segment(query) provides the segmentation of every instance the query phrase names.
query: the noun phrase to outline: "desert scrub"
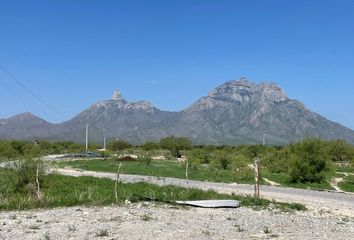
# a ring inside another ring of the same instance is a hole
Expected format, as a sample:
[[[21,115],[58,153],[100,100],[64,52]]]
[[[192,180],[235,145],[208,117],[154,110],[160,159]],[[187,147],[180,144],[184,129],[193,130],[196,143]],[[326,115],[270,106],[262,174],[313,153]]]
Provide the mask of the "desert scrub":
[[[17,160],[11,163],[11,167],[10,165],[9,168],[4,168],[0,169],[0,202],[7,202],[15,196],[20,195],[26,195],[28,200],[40,197],[40,186],[42,183],[42,177],[44,174],[45,170],[43,162],[37,159],[29,158],[24,158],[26,159]]]

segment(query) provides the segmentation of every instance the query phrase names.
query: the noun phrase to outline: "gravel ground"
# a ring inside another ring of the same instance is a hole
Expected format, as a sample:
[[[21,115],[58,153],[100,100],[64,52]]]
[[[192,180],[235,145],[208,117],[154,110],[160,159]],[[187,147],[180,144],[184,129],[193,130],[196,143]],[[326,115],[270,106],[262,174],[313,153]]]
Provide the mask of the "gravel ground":
[[[235,209],[209,209],[163,205],[155,205],[151,203],[140,203],[128,204],[122,206],[96,207],[80,207],[60,208],[45,210],[36,210],[16,212],[0,212],[0,239],[6,240],[63,239],[144,239],[157,239],[161,240],[172,239],[276,239],[353,239],[354,233],[354,218],[334,216],[323,211],[315,212],[280,213],[275,210],[266,210],[258,211],[243,207]]]
[[[157,239],[161,240],[174,239],[327,239],[354,239],[354,195],[334,192],[325,192],[269,186],[261,186],[261,193],[263,197],[285,201],[305,203],[310,210],[305,212],[283,213],[278,210],[266,210],[258,211],[243,207],[235,209],[208,209],[176,206],[163,204],[145,203],[126,204],[122,206],[94,207],[79,207],[0,212],[0,240],[69,239]],[[213,183],[170,178],[160,178],[147,176],[121,175],[120,180],[124,182],[137,182],[142,181],[160,185],[174,185],[204,189],[211,189],[224,193],[249,194],[253,192],[253,185]],[[91,176],[115,179],[115,174],[85,171],[77,171],[70,169],[56,169],[59,174],[74,176]]]
[[[350,217],[354,217],[354,194],[337,192],[319,191],[281,187],[261,185],[260,188],[261,197],[269,199],[274,199],[278,201],[304,203],[308,208],[316,210],[323,207],[334,214],[343,215]],[[123,182],[146,182],[163,186],[164,185],[173,185],[191,188],[197,188],[205,190],[211,189],[221,193],[225,193],[229,194],[233,193],[238,194],[254,194],[253,185],[245,184],[231,184],[197,181],[172,178],[162,178],[150,176],[132,175],[121,174],[119,179]],[[112,173],[106,173],[90,171],[78,171],[71,169],[54,169],[51,171],[55,171],[60,174],[74,176],[91,176],[103,178],[109,178],[114,180],[116,179],[116,175]]]

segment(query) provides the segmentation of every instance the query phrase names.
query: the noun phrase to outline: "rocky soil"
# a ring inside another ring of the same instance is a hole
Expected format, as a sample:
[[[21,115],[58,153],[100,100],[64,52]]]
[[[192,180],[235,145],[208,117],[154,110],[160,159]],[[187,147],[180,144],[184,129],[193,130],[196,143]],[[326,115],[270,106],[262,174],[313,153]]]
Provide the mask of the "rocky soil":
[[[128,203],[123,206],[91,207],[76,207],[41,210],[0,212],[0,239],[6,240],[63,239],[156,239],[164,240],[171,239],[337,239],[351,239],[354,235],[354,218],[333,215],[324,210],[290,213],[282,213],[277,210],[253,210],[249,208],[225,209],[208,209],[148,203],[138,203],[132,204]]]
[[[354,233],[354,195],[334,192],[322,192],[300,189],[293,189],[269,186],[262,186],[262,195],[267,198],[304,203],[310,210],[305,212],[287,213],[274,209],[262,210],[255,210],[243,207],[235,209],[208,209],[149,203],[127,203],[121,206],[114,205],[103,207],[86,207],[80,206],[63,208],[0,212],[0,240],[71,239],[157,239],[165,240],[170,239],[337,239],[353,239]],[[243,194],[252,193],[252,186],[248,185],[213,183],[169,178],[159,178],[147,176],[122,175],[120,180],[124,182],[136,182],[143,181],[160,185],[166,185],[170,184],[187,187],[194,187],[206,190],[211,189],[221,192]],[[98,177],[113,178],[115,174],[63,169],[51,170],[61,174],[75,176],[85,175]]]

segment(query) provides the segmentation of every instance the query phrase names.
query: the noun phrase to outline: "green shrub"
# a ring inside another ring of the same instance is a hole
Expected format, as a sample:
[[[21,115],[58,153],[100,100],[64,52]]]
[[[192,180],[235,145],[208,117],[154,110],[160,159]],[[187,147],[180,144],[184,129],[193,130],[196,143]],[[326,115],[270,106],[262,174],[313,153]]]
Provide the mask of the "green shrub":
[[[249,159],[252,160],[255,158],[260,157],[258,158],[262,157],[266,150],[266,147],[262,145],[258,144],[254,145],[249,145],[247,148],[246,154]]]
[[[215,170],[219,169],[223,169],[224,170],[228,169],[233,160],[232,155],[225,150],[215,150],[210,162],[210,167]]]
[[[254,171],[248,166],[249,162],[249,161],[246,156],[240,155],[236,155],[236,156],[232,158],[232,161],[230,165],[232,170],[237,177],[237,179],[239,179],[243,181],[248,181],[253,179],[254,177]]]
[[[147,151],[156,150],[160,149],[160,144],[155,142],[147,141],[148,142],[144,142],[144,144],[142,146],[143,150]]]
[[[191,148],[192,144],[190,140],[188,138],[184,137],[180,137],[170,136],[171,137],[167,137],[160,140],[160,144],[163,149],[171,150],[170,151],[173,157],[178,157],[181,155],[180,152],[182,150],[187,150]]]
[[[270,172],[275,173],[286,173],[288,172],[289,158],[289,152],[287,148],[283,148],[285,149],[274,150],[266,155],[262,160],[262,165],[266,167]]]
[[[343,140],[332,140],[334,141],[330,141],[327,143],[328,149],[328,153],[330,157],[333,162],[350,162],[354,161],[354,147]]]
[[[144,163],[148,166],[150,166],[150,165],[152,161],[152,157],[150,153],[151,152],[146,151],[145,152],[141,154],[138,156],[138,160]]]
[[[303,182],[320,183],[324,181],[326,177],[326,175],[331,169],[330,161],[326,150],[324,142],[318,139],[312,139],[308,138],[300,142],[290,145],[290,151],[289,174],[291,182]]]
[[[129,143],[125,141],[119,140],[117,141],[113,141],[108,144],[107,148],[110,150],[115,151],[119,151],[130,148],[131,147],[133,146]]]
[[[35,201],[39,200],[39,196],[37,190],[36,180],[37,172],[38,167],[38,180],[41,187],[43,178],[45,171],[44,167],[43,162],[38,159],[28,158],[24,158],[26,159],[17,160],[9,165],[9,168],[0,169],[0,204],[7,201],[7,199],[14,198],[18,194],[22,194],[26,195],[29,201]]]
[[[10,194],[16,191],[17,187],[16,183],[20,180],[19,179],[18,175],[14,169],[0,169],[0,199],[4,199],[5,198]]]
[[[2,159],[3,160],[4,160],[16,158],[19,154],[13,147],[11,143],[8,141],[0,141],[0,163]]]
[[[199,148],[195,148],[190,151],[189,151],[187,155],[187,159],[191,168],[196,169],[202,164],[209,163],[209,159],[210,157],[208,152],[204,149]]]
[[[34,184],[36,180],[37,170],[38,167],[38,172],[39,176],[41,176],[45,174],[45,170],[43,162],[39,159],[37,157],[36,159],[29,157],[27,157],[27,158],[19,160],[14,163],[15,169],[14,167],[15,171],[18,180],[17,185],[18,188],[23,188],[30,184]]]

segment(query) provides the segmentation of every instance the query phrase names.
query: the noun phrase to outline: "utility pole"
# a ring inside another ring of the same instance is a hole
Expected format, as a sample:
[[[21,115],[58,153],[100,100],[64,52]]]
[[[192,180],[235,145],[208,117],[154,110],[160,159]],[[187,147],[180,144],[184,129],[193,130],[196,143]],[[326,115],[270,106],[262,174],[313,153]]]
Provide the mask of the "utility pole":
[[[105,152],[106,148],[106,135],[105,137],[106,133],[106,129],[104,128],[102,129],[103,133],[103,149]]]
[[[89,125],[87,123],[86,125],[86,150],[88,150],[88,129]]]
[[[263,146],[265,146],[265,134],[263,134]]]

